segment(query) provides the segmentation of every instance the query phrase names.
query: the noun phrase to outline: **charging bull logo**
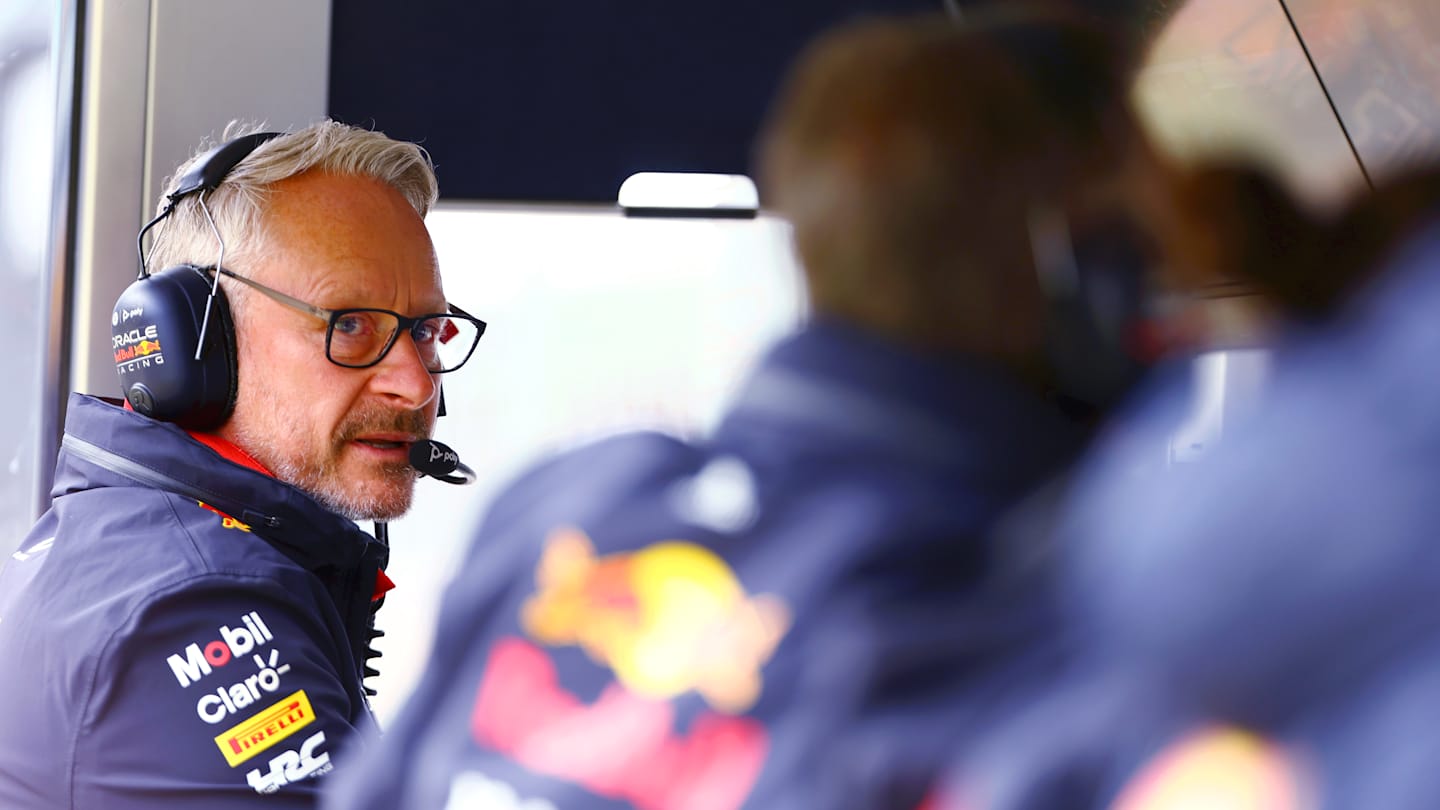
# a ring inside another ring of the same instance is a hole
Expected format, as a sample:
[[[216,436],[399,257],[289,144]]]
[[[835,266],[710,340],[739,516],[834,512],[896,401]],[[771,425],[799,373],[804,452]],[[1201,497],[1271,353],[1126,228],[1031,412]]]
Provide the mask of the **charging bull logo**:
[[[133,346],[115,350],[115,361],[119,363],[134,359],[138,357],[145,357],[161,351],[161,344],[157,341],[142,340],[141,342]]]
[[[591,540],[578,529],[564,528],[550,534],[536,573],[537,591],[522,607],[521,624],[532,637],[551,646],[577,644],[595,661],[610,668],[619,682],[641,698],[670,699],[692,689],[717,710],[733,714],[747,711],[758,699],[762,684],[760,671],[790,626],[789,611],[777,597],[764,594],[748,596],[727,563],[706,548],[680,541],[667,541],[633,552],[597,557]]]

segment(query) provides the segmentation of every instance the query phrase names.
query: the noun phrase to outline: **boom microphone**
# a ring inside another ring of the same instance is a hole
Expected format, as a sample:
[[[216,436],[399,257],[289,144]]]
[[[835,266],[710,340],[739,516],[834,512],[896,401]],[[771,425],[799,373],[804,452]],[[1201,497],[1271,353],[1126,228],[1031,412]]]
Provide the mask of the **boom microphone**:
[[[422,475],[429,476],[448,483],[460,485],[473,483],[476,479],[474,471],[459,460],[458,454],[448,446],[440,442],[428,439],[413,441],[408,452],[409,464]]]

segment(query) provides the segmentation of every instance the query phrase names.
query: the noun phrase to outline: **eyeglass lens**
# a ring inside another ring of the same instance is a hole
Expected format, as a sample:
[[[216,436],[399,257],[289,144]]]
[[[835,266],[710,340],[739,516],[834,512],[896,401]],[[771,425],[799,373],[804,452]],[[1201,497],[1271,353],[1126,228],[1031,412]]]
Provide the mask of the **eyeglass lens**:
[[[337,313],[332,319],[328,341],[328,354],[332,361],[345,366],[365,366],[378,362],[392,344],[401,325],[395,313],[378,310],[350,310]],[[418,321],[409,329],[426,369],[435,373],[451,371],[465,363],[479,337],[479,329],[475,323],[465,318],[438,315]]]

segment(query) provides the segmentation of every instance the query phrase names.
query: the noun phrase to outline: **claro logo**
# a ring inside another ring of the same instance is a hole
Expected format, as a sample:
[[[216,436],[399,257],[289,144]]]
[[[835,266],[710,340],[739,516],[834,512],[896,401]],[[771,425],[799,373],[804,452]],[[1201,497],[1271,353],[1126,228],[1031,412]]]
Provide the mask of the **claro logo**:
[[[281,686],[281,677],[291,669],[289,664],[278,664],[279,649],[271,648],[268,663],[259,653],[251,657],[257,667],[256,672],[229,686],[222,686],[200,697],[197,703],[197,712],[200,718],[209,724],[215,724],[259,701],[263,693],[275,693]]]
[[[218,630],[220,638],[202,645],[194,642],[183,649],[183,654],[171,654],[166,661],[181,687],[187,687],[212,673],[213,668],[225,666],[234,658],[241,657],[271,642],[274,638],[256,610],[242,616],[241,622],[244,626],[233,628],[222,625]]]

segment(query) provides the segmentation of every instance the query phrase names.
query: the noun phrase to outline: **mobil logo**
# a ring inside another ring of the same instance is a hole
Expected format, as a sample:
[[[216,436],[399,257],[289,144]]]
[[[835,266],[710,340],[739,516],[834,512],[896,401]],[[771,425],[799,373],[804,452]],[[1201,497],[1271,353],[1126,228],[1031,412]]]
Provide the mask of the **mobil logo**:
[[[187,687],[212,673],[213,669],[227,665],[232,659],[241,657],[273,641],[273,636],[257,611],[250,611],[242,616],[237,627],[223,625],[218,628],[219,638],[205,643],[190,643],[182,652],[168,656],[167,662],[178,683],[183,687]]]

